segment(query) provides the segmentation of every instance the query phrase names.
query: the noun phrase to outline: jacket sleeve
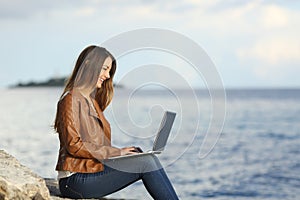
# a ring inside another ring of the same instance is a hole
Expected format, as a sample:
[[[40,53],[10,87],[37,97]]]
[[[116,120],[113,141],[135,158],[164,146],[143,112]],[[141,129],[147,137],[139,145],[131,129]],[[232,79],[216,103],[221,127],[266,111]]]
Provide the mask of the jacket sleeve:
[[[110,146],[98,145],[87,141],[83,141],[79,132],[79,112],[78,110],[81,102],[73,101],[71,94],[67,94],[59,103],[59,107],[58,107],[60,115],[60,123],[58,132],[59,132],[61,142],[65,147],[69,153],[75,157],[86,158],[94,158],[98,160],[102,160],[110,157],[117,156],[121,155],[121,149]]]

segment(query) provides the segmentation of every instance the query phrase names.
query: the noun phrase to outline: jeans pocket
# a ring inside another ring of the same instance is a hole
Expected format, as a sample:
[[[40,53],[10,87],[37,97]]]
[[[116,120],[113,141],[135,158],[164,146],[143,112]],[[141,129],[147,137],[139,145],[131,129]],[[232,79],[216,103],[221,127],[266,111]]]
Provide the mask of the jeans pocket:
[[[62,196],[65,197],[75,199],[82,198],[80,199],[84,198],[82,194],[74,188],[73,188],[71,183],[70,185],[70,178],[64,178],[59,181],[59,188]]]

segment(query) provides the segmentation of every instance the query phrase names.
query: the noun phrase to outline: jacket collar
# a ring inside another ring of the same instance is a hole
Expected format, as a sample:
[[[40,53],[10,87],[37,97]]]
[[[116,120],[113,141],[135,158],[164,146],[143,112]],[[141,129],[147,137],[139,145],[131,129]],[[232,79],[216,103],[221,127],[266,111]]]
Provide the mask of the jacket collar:
[[[102,112],[97,101],[94,99],[92,99],[92,109],[90,105],[90,114],[100,119],[101,121]]]
[[[97,108],[97,103],[93,98],[92,102],[88,102],[89,108],[89,113],[90,115],[100,119],[100,114]]]
[[[82,92],[76,91],[75,93],[78,94],[79,94],[79,96],[85,100],[88,106],[89,111],[89,115],[97,118],[101,120],[100,115],[102,113],[100,108],[98,104],[95,99],[91,98],[88,98],[81,93]],[[74,92],[72,93],[74,94]]]

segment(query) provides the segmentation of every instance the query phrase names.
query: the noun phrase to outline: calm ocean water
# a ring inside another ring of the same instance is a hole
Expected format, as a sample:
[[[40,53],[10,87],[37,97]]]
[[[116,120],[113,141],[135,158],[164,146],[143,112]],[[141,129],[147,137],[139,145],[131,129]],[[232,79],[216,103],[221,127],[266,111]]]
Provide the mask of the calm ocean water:
[[[220,137],[213,137],[209,139],[217,142],[212,151],[204,158],[199,158],[199,152],[209,126],[212,115],[211,99],[206,91],[195,91],[195,95],[187,91],[139,91],[129,94],[127,90],[117,89],[113,103],[104,113],[111,123],[113,134],[113,144],[120,147],[130,145],[137,145],[146,150],[151,148],[153,137],[161,119],[163,110],[168,109],[178,112],[166,151],[159,157],[181,199],[300,199],[300,90],[227,90],[226,114],[225,123]],[[54,120],[56,105],[62,88],[21,88],[19,89],[1,89],[0,110],[0,134],[1,140],[0,147],[16,157],[23,163],[43,177],[56,177],[55,167],[58,149],[58,139],[51,126]],[[125,189],[109,196],[119,198],[144,199],[151,199],[140,181]],[[213,132],[216,127],[210,127]]]

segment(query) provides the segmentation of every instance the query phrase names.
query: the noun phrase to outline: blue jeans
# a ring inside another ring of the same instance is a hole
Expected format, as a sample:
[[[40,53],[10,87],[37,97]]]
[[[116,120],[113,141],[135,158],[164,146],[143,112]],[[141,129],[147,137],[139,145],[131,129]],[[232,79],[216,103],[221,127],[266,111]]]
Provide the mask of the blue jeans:
[[[157,200],[169,200],[178,199],[173,187],[168,178],[157,157],[153,155],[145,155],[129,158],[124,158],[112,160],[105,162],[105,166],[104,171],[93,173],[75,173],[69,177],[60,179],[59,186],[61,193],[64,197],[75,198],[100,198],[120,190],[137,181],[142,180],[146,189],[153,198]]]

